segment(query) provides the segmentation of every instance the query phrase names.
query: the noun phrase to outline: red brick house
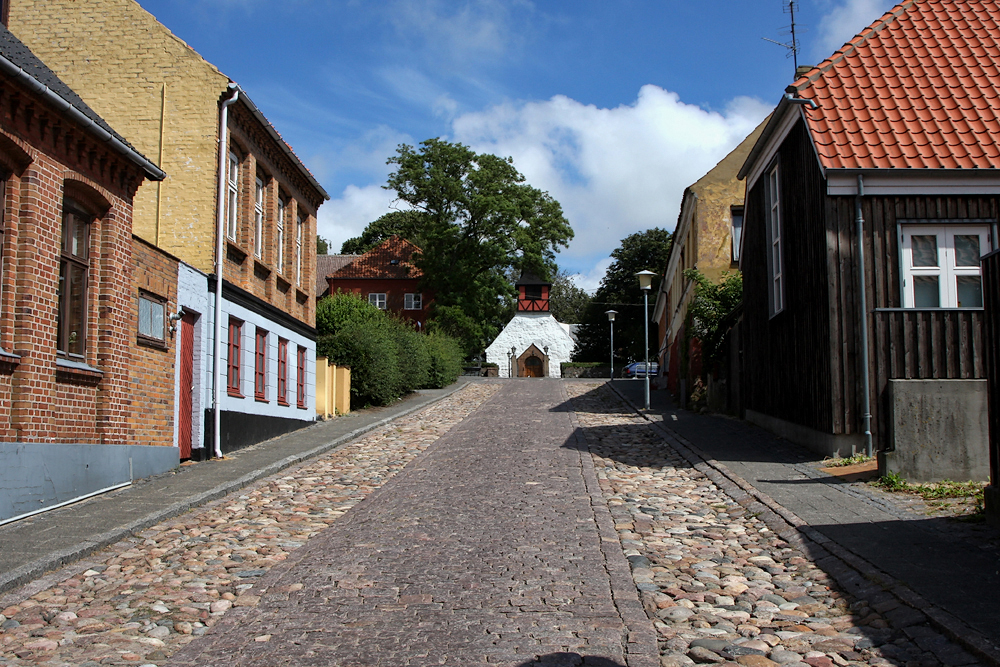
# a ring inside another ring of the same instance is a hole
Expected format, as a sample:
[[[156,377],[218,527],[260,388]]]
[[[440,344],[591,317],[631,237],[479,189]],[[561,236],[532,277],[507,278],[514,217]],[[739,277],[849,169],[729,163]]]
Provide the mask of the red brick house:
[[[408,240],[393,236],[371,250],[327,276],[330,294],[340,292],[361,294],[371,303],[381,309],[390,311],[413,322],[421,329],[426,322],[433,294],[420,291],[420,281],[423,274],[412,262],[413,255],[420,252],[419,248]]]
[[[133,404],[130,368],[136,333],[133,269],[132,206],[134,194],[144,179],[161,180],[166,175],[125,141],[9,31],[0,26],[0,238],[0,520],[25,514],[177,465],[175,448],[135,446],[130,422]]]

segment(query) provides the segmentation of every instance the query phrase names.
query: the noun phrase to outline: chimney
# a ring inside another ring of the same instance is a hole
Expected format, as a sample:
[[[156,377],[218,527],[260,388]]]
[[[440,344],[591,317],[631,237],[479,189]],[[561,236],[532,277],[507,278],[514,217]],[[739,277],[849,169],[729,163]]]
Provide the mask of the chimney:
[[[801,65],[796,68],[795,73],[795,79],[801,78],[809,73],[815,67],[810,65]]]

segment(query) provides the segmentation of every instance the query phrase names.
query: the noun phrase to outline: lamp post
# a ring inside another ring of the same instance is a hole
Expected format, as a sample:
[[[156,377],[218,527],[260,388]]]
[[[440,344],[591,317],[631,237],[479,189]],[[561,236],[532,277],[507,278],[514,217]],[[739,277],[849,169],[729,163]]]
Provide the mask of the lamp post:
[[[645,339],[644,354],[645,364],[644,368],[645,388],[645,410],[648,411],[650,407],[649,360],[648,357],[649,344],[648,309],[648,295],[652,284],[652,280],[657,274],[648,270],[644,270],[634,275],[639,279],[640,288],[643,292],[644,298],[644,321]]]
[[[511,369],[510,373],[512,378],[515,377],[516,359],[516,347],[512,345],[511,352]]]
[[[617,311],[613,310],[609,310],[604,312],[608,318],[610,326],[610,381],[613,381],[614,373],[613,368],[614,346],[613,340],[614,330],[614,322]]]

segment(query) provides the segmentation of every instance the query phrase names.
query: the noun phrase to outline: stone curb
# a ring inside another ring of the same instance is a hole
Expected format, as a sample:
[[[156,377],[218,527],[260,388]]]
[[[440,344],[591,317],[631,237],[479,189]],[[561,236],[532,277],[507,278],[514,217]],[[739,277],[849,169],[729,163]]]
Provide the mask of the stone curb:
[[[777,534],[787,542],[802,546],[811,545],[810,551],[817,555],[815,561],[832,558],[842,563],[844,567],[823,567],[846,591],[854,595],[869,596],[885,590],[903,604],[926,616],[930,624],[977,657],[996,667],[1000,667],[1000,650],[982,635],[946,610],[927,601],[909,587],[864,558],[829,538],[810,526],[798,516],[752,485],[663,423],[654,422],[611,384],[614,392],[634,411],[665,437],[668,443],[673,447],[698,470],[707,476],[739,504],[752,511],[759,512],[759,517]]]
[[[614,526],[614,520],[603,496],[594,467],[590,448],[581,436],[582,428],[574,411],[569,411],[569,417],[574,430],[573,437],[580,455],[581,468],[597,527],[614,603],[625,626],[627,637],[623,647],[628,667],[659,667],[659,651],[656,632],[642,604],[617,532]],[[564,387],[562,399],[568,400]]]
[[[445,393],[414,404],[402,411],[353,430],[335,439],[306,451],[291,455],[238,478],[224,482],[211,489],[153,512],[144,517],[96,536],[69,548],[53,552],[0,575],[0,593],[4,593],[37,579],[47,572],[79,560],[101,549],[174,516],[222,497],[232,492],[243,488],[263,478],[342,446],[364,434],[381,427],[395,420],[421,410],[452,395],[468,383],[459,380]]]

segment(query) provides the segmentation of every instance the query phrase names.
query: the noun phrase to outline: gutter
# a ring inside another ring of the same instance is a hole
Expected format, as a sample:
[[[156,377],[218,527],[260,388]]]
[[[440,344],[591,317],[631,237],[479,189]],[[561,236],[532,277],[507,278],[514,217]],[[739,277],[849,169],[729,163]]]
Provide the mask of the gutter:
[[[9,75],[35,93],[41,96],[49,104],[83,127],[100,140],[108,144],[112,149],[143,170],[149,180],[162,181],[166,176],[165,172],[119,138],[106,130],[72,104],[40,82],[31,75],[4,57],[0,55],[0,72]]]
[[[220,395],[221,391],[222,305],[222,290],[225,234],[224,225],[226,207],[225,200],[227,182],[226,173],[228,150],[228,108],[238,100],[241,90],[237,84],[231,82],[227,88],[232,92],[232,96],[220,105],[218,187],[216,242],[216,281],[214,319],[213,392],[213,416],[214,420],[213,439],[213,450],[216,458],[222,458],[221,443],[221,408]]]
[[[860,344],[861,348],[862,380],[862,418],[867,456],[871,458],[873,451],[871,424],[870,389],[869,351],[868,346],[868,318],[866,300],[866,290],[864,248],[864,221],[862,209],[862,202],[864,195],[864,182],[862,174],[858,174],[857,179],[856,212],[856,225],[859,278]]]

